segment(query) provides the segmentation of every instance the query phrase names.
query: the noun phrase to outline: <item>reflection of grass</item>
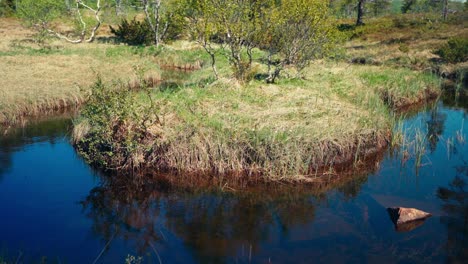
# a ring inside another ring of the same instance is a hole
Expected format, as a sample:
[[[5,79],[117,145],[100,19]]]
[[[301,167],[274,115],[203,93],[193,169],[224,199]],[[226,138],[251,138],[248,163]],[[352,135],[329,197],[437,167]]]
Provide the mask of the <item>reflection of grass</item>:
[[[211,256],[210,252],[216,252],[220,256],[230,256],[237,251],[233,250],[247,242],[256,247],[261,243],[269,239],[270,232],[263,232],[279,225],[284,232],[298,225],[312,222],[316,211],[315,207],[317,203],[326,202],[326,192],[336,188],[350,199],[358,194],[361,186],[367,181],[367,174],[341,179],[332,178],[333,182],[314,185],[287,186],[283,185],[267,185],[251,186],[253,190],[234,192],[222,192],[206,188],[192,189],[164,188],[168,185],[151,183],[141,186],[136,186],[127,182],[105,181],[104,185],[93,189],[82,203],[86,215],[92,223],[95,234],[105,240],[109,240],[109,235],[115,232],[116,238],[137,241],[137,252],[149,252],[153,251],[151,244],[159,247],[165,239],[163,232],[171,232],[187,244],[197,243],[197,248],[203,255]],[[197,226],[197,232],[201,236],[192,236],[193,232],[193,226]],[[212,243],[222,238],[226,243]],[[203,235],[203,242],[196,239]],[[200,261],[204,263],[211,261]]]
[[[464,120],[463,118],[460,130],[457,130],[456,133],[456,137],[457,141],[461,144],[463,144],[467,141],[466,140],[463,130],[464,130]]]
[[[402,121],[400,121],[395,123],[392,144],[392,150],[393,154],[401,160],[401,164],[404,165],[410,160],[414,160],[416,172],[418,172],[419,168],[424,165],[422,162],[427,150],[428,139],[426,133],[423,132],[423,128],[419,127],[404,127]]]

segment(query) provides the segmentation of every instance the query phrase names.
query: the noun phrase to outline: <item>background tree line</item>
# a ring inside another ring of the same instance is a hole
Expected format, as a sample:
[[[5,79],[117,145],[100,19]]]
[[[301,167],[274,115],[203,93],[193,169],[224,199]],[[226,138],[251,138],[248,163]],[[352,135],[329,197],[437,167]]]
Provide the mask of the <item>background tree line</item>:
[[[447,0],[331,0],[330,5],[332,12],[336,17],[343,18],[349,18],[353,17],[357,18],[356,24],[359,25],[363,23],[363,17],[373,17],[391,14],[406,13],[417,13],[428,12],[439,13],[446,19],[449,12],[465,10],[468,8],[468,2]]]
[[[357,26],[364,24],[366,18],[398,12],[441,12],[446,19],[449,9],[449,3],[453,6],[454,2],[445,0],[262,0],[101,0],[0,0],[1,15],[13,14],[21,18],[41,36],[53,36],[72,43],[93,42],[103,22],[113,17],[114,21],[107,21],[113,34],[121,41],[131,45],[155,45],[181,38],[188,38],[199,43],[209,56],[215,77],[218,78],[217,61],[221,55],[228,60],[237,79],[244,80],[252,78],[252,67],[254,60],[254,51],[259,50],[262,58],[258,62],[265,65],[268,72],[264,78],[268,82],[274,82],[286,67],[295,67],[300,73],[312,60],[328,55],[341,38],[337,25],[337,18],[355,18]],[[73,30],[63,31],[63,24],[68,24]],[[458,2],[458,9],[463,4]]]

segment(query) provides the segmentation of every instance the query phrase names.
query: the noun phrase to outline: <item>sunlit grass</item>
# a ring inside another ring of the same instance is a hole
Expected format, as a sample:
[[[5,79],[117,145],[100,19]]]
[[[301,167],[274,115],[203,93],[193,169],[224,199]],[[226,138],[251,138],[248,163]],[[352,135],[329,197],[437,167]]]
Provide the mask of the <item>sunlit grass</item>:
[[[226,74],[218,80],[211,79],[203,85],[194,85],[212,74],[208,66],[192,73],[188,82],[181,81],[175,89],[155,89],[151,94],[151,100],[143,93],[137,97],[137,104],[147,105],[151,101],[158,107],[155,111],[162,123],[148,129],[158,134],[158,139],[144,140],[134,153],[141,158],[132,158],[132,166],[151,166],[152,162],[164,163],[164,168],[184,172],[214,172],[218,174],[243,172],[256,173],[267,176],[267,180],[302,180],[319,171],[346,162],[359,163],[362,158],[386,146],[392,125],[391,107],[383,100],[381,90],[392,87],[398,91],[394,96],[405,96],[410,100],[419,100],[419,94],[406,91],[418,87],[420,92],[438,80],[406,70],[396,71],[373,66],[353,66],[343,63],[321,61],[313,64],[302,73],[301,78],[280,78],[277,84],[269,84],[255,79],[242,85]],[[76,125],[75,141],[78,142],[93,132],[82,133],[87,121],[83,120]],[[165,148],[144,154],[150,144]],[[400,85],[391,86],[392,82],[401,78],[407,81],[400,81]],[[376,79],[369,79],[367,74],[377,75]],[[116,143],[125,139],[113,138]],[[137,120],[129,120],[129,125]],[[130,164],[113,164],[119,166]],[[410,78],[416,79],[414,84]]]
[[[25,30],[22,35],[0,40],[0,74],[7,77],[0,79],[0,123],[13,122],[26,115],[37,114],[47,110],[79,105],[84,102],[89,94],[89,88],[99,73],[106,86],[114,87],[125,86],[139,88],[132,84],[147,80],[161,81],[161,85],[151,89],[151,100],[143,93],[137,96],[134,104],[144,106],[151,102],[156,106],[155,113],[163,120],[162,125],[148,125],[148,129],[160,135],[157,142],[142,141],[132,145],[136,150],[131,160],[151,164],[155,159],[164,160],[166,168],[183,171],[228,173],[246,171],[263,174],[277,180],[301,179],[312,172],[348,161],[357,162],[366,155],[386,145],[392,125],[391,109],[400,107],[399,101],[414,103],[424,100],[424,91],[438,85],[437,79],[430,75],[405,69],[396,69],[384,66],[352,65],[346,62],[326,61],[316,61],[299,74],[293,69],[287,68],[276,84],[268,84],[256,78],[241,84],[233,78],[232,70],[226,58],[220,55],[217,62],[220,78],[216,81],[208,62],[209,58],[199,46],[192,42],[180,41],[161,47],[132,47],[98,41],[92,44],[74,45],[54,41],[48,47],[40,47],[33,43],[16,40],[29,38]],[[78,120],[75,129],[75,141],[85,138],[94,128],[84,120]],[[151,153],[143,159],[142,151],[146,151],[151,144],[168,146],[163,153]],[[265,68],[255,61],[252,75],[265,72]],[[10,21],[7,30],[14,31],[20,27],[17,21]],[[255,49],[254,56],[257,60],[264,54]],[[190,68],[190,72],[177,71]],[[128,120],[129,124],[139,120]]]

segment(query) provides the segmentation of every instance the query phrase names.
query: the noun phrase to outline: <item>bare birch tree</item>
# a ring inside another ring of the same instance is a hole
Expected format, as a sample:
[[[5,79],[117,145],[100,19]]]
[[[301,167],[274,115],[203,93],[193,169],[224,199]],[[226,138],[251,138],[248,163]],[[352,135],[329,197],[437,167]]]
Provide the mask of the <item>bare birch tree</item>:
[[[145,16],[146,14],[146,19],[150,27],[150,28],[154,35],[154,43],[157,47],[166,34],[169,26],[169,20],[163,21],[162,0],[142,0]]]
[[[212,45],[211,39],[216,33],[216,25],[212,19],[212,15],[209,13],[215,12],[215,8],[209,4],[207,0],[200,0],[196,2],[191,2],[187,7],[188,11],[186,12],[187,18],[189,23],[187,25],[191,34],[193,39],[201,45],[210,57],[211,62],[211,66],[216,79],[220,78],[216,66],[216,48]]]
[[[95,6],[88,4],[83,0],[75,0],[75,8],[71,11],[79,22],[79,32],[78,36],[70,37],[53,28],[51,25],[52,20],[63,14],[59,13],[64,9],[66,9],[66,4],[64,3],[60,4],[57,2],[50,0],[45,1],[43,0],[22,0],[19,4],[19,15],[25,19],[33,27],[40,31],[45,32],[68,42],[76,44],[86,42],[86,43],[93,42],[95,39],[97,30],[98,30],[102,23],[100,16],[102,9],[101,0],[97,0]],[[92,27],[88,27],[88,24],[86,23],[82,13],[82,9],[89,11],[92,15],[95,21]]]

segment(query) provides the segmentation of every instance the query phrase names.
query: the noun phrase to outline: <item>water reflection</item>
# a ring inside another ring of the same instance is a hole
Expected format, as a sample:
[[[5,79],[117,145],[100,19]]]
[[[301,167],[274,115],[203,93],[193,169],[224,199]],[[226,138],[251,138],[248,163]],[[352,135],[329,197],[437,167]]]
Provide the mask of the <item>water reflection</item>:
[[[261,186],[257,189],[242,193],[222,192],[216,190],[208,191],[181,191],[168,186],[155,184],[136,187],[118,185],[108,182],[92,190],[87,198],[82,202],[83,210],[92,221],[94,234],[113,245],[112,240],[122,240],[135,243],[138,255],[143,256],[151,254],[154,259],[161,255],[164,261],[178,262],[172,258],[173,252],[164,252],[173,239],[183,241],[184,247],[176,250],[190,252],[196,263],[220,263],[242,261],[256,257],[262,250],[262,245],[276,239],[289,237],[301,227],[313,224],[317,205],[326,203],[327,199],[326,192],[338,187],[343,196],[352,198],[358,194],[361,185],[367,181],[367,175],[355,178],[349,177],[339,181],[319,184],[302,188],[298,187]],[[186,258],[181,262],[187,262]]]
[[[164,262],[226,263],[245,262],[268,262],[271,258],[278,262],[293,262],[312,257],[320,262],[340,262],[347,259],[357,262],[388,260],[392,262],[415,262],[442,261],[456,245],[460,250],[467,247],[465,240],[456,240],[451,248],[444,249],[445,224],[451,227],[451,221],[439,223],[440,215],[433,207],[438,207],[438,198],[433,195],[438,186],[444,186],[453,176],[449,167],[458,162],[456,157],[448,163],[444,144],[437,143],[453,135],[459,124],[460,112],[435,103],[434,108],[430,108],[411,119],[424,129],[431,148],[428,158],[434,162],[430,165],[422,167],[420,175],[416,178],[409,168],[404,178],[400,172],[406,168],[393,167],[391,157],[383,161],[383,170],[377,170],[379,162],[369,171],[316,187],[299,188],[295,186],[282,192],[267,188],[248,193],[182,192],[166,186],[153,185],[133,188],[129,185],[118,185],[108,181],[93,190],[83,202],[83,211],[92,222],[94,234],[114,248],[121,239],[135,246],[138,255],[145,256],[151,255],[154,260],[160,255]],[[396,233],[386,211],[386,207],[395,205],[419,208],[437,215],[422,225],[405,233]],[[182,259],[175,259],[174,251],[190,255]],[[458,238],[460,231],[448,231],[449,240],[452,235]],[[445,171],[448,175],[433,176],[437,170]],[[466,153],[465,146],[459,146],[460,153]],[[173,247],[175,241],[181,241],[179,245]],[[458,259],[466,257],[464,252]],[[287,252],[295,252],[293,257]]]
[[[442,134],[444,130],[444,125],[447,117],[445,113],[439,111],[440,106],[439,105],[435,105],[429,112],[429,119],[427,122],[427,133],[426,137],[428,141],[429,147],[430,152],[432,153],[436,150],[440,137]]]
[[[54,145],[58,138],[61,138],[65,136],[71,125],[70,114],[66,114],[43,120],[33,120],[24,127],[11,128],[5,131],[0,131],[2,134],[0,137],[0,181],[5,173],[11,168],[12,164],[11,157],[13,153],[17,152],[34,143],[47,142]]]
[[[464,161],[464,165],[457,167],[457,174],[448,187],[441,187],[438,189],[437,196],[443,201],[442,210],[448,215],[441,217],[440,221],[447,226],[447,240],[446,247],[448,258],[447,256],[447,261],[451,263],[464,263],[468,258],[468,178],[468,163]]]
[[[275,202],[268,199],[259,200],[258,197],[211,193],[194,194],[186,193],[171,194],[163,190],[154,190],[149,194],[136,197],[124,196],[104,187],[100,187],[93,190],[83,204],[84,209],[93,221],[93,231],[107,240],[115,236],[124,240],[136,241],[137,254],[144,256],[147,252],[154,253],[158,252],[155,245],[159,242],[164,243],[165,238],[164,234],[168,232],[173,233],[187,245],[193,253],[193,257],[202,263],[219,263],[228,257],[235,257],[247,246],[254,255],[262,241],[267,241],[270,237],[269,229],[279,229],[286,234],[291,226],[312,221],[314,217],[314,203],[307,197],[296,199],[285,198]]]
[[[458,109],[462,110],[466,113],[468,109],[468,87],[464,87],[463,89],[458,91],[454,90],[446,90],[442,95],[442,100],[446,106],[456,109]]]
[[[90,263],[89,255],[94,255],[94,249],[99,247],[99,241],[87,241],[88,228],[77,202],[87,195],[92,187],[96,185],[96,179],[93,172],[76,154],[68,139],[69,129],[71,124],[70,115],[66,114],[42,120],[30,120],[24,127],[16,128],[10,128],[6,134],[2,133],[0,137],[0,207],[0,262],[13,263],[38,263],[42,256],[47,256],[54,261],[69,263]],[[77,247],[82,251],[77,254]]]

